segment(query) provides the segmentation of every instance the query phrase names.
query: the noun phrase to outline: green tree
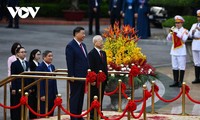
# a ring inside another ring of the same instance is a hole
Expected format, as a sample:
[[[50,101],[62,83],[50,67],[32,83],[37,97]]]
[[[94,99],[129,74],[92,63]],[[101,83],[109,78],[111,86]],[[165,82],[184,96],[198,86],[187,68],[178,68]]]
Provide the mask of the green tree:
[[[168,14],[170,17],[174,17],[173,16],[178,14],[181,15],[192,15],[192,13],[195,13],[193,12],[197,10],[195,9],[200,7],[200,0],[150,0],[150,5],[155,6],[162,6],[166,8],[168,12]]]

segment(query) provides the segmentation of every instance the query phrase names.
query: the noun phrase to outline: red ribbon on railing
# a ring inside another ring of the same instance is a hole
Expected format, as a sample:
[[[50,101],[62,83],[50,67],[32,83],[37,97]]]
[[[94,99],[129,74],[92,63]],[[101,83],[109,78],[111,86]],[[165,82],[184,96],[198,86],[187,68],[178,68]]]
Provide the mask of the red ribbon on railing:
[[[127,111],[131,112],[136,110],[137,108],[137,106],[135,102],[133,101],[135,100],[130,100],[127,105],[126,107]]]
[[[21,103],[18,104],[14,106],[6,106],[0,103],[0,106],[6,109],[15,109],[21,106]]]
[[[189,94],[190,89],[189,86],[185,85],[185,93],[189,100],[197,104],[200,104],[200,101],[194,100]]]
[[[146,100],[152,96],[151,92],[150,92],[147,90],[143,91],[145,92],[145,98]]]
[[[63,110],[62,111],[69,115],[73,117],[78,118],[82,117],[86,115],[93,109],[98,109],[98,111],[100,107],[100,103],[96,100],[95,100],[91,103],[91,107],[88,109],[90,110],[88,110],[84,113],[80,115],[76,115],[69,112],[70,111],[65,110],[63,106],[61,106],[59,107]]]
[[[154,91],[157,92],[159,91],[159,87],[155,84],[154,85]],[[149,91],[152,92],[152,89]],[[153,87],[153,86],[152,85],[152,87]]]
[[[25,105],[27,102],[28,98],[26,96],[22,96],[20,99],[20,103],[14,106],[6,106],[0,103],[0,106],[6,109],[15,109],[21,106],[21,105]]]
[[[126,91],[127,87],[126,89],[126,84],[125,83],[121,83],[121,85],[122,91]]]
[[[125,84],[123,83],[121,83],[121,91],[123,95],[127,100],[128,97],[126,93],[125,94],[126,89],[127,89]]]
[[[145,94],[145,99],[143,101],[142,109],[141,109],[139,114],[137,115],[139,116],[135,116],[133,113],[133,110],[131,113],[132,117],[136,119],[140,118],[144,111],[145,106],[146,104],[146,100],[149,98],[146,98],[146,92]]]
[[[99,109],[101,105],[100,104],[97,100],[95,100],[91,103],[91,107],[98,110]]]
[[[100,84],[101,83],[105,81],[106,80],[106,76],[104,72],[99,72],[97,75],[97,88],[99,88]]]
[[[95,72],[91,71],[89,71],[86,77],[85,88],[85,94],[88,90],[87,86],[88,88],[87,84],[88,86],[88,83],[92,83],[95,82],[97,78],[96,79],[97,75]]]
[[[20,101],[21,105],[25,105],[27,103],[28,99],[26,96],[22,96],[20,99]]]
[[[36,112],[27,104],[26,105],[26,106],[31,112],[32,113],[37,116],[42,117],[48,116],[55,110],[56,106],[55,104],[53,107],[48,113],[44,114],[40,114]]]
[[[86,84],[95,82],[96,80],[97,74],[95,72],[91,71],[89,71],[86,77]]]
[[[132,81],[135,81],[133,80],[134,78],[134,77],[138,76],[140,72],[140,70],[137,66],[133,65],[135,66],[132,66],[130,71],[129,74],[129,85],[132,86]]]
[[[102,118],[105,120],[111,120],[106,117],[104,116],[103,115],[99,109],[97,112],[100,116]]]
[[[158,92],[155,91],[156,95],[161,101],[166,102],[171,102],[176,101],[179,97],[180,99],[180,97],[182,94],[182,88],[180,92],[181,93],[177,94],[179,95],[174,98],[170,100],[167,100],[161,97],[158,93]]]
[[[104,95],[110,96],[116,93],[119,89],[118,85],[117,87],[114,91],[107,93],[105,91]]]
[[[186,93],[187,96],[189,100],[197,104],[200,104],[200,101],[195,100],[188,94],[190,93]]]
[[[143,97],[142,99],[136,100],[133,101],[135,102],[142,102],[143,101]]]
[[[185,85],[185,92],[186,94],[189,93],[190,89],[189,86]],[[181,88],[182,90],[183,92],[183,87]]]
[[[62,98],[57,97],[54,101],[54,105],[59,106],[63,105],[62,104]]]
[[[73,114],[66,110],[64,110],[66,109],[62,106],[59,107],[61,108],[64,113],[65,111],[65,114],[69,115],[76,118],[80,118],[88,114],[93,108],[92,107],[88,108],[90,109],[88,110],[84,113],[79,115]]]

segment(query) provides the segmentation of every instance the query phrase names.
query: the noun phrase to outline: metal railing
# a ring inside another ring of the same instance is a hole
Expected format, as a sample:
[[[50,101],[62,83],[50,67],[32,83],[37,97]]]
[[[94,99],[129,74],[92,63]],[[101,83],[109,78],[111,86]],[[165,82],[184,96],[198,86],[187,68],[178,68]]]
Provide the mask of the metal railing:
[[[45,80],[46,85],[45,90],[46,91],[45,94],[45,113],[49,112],[48,111],[48,79],[61,80],[66,80],[66,101],[67,105],[66,107],[69,112],[69,103],[70,93],[69,95],[70,90],[69,81],[72,80],[85,81],[86,79],[87,78],[69,77],[65,77],[68,75],[67,71],[68,73],[67,69],[57,69],[53,72],[44,72],[34,71],[24,72],[18,75],[12,75],[0,81],[0,87],[4,86],[4,105],[6,105],[7,97],[7,84],[11,82],[17,78],[21,78],[21,91],[20,89],[21,96],[24,96],[25,92],[24,91],[35,85],[37,85],[37,113],[40,113],[40,90],[39,92],[40,86],[40,81]],[[90,83],[88,83],[87,105],[87,109],[91,108],[90,107]],[[24,80],[28,78],[35,79],[34,82],[31,83],[25,87]],[[28,117],[23,114],[25,114],[24,110],[25,111],[24,107],[21,107],[21,120],[26,120],[27,118]],[[116,71],[109,71],[109,74],[128,74],[128,72]],[[4,120],[6,120],[6,116],[7,112],[5,108],[4,109]],[[86,119],[90,119],[90,114],[88,114]],[[98,96],[100,101],[102,96]],[[134,92],[134,87],[132,92],[132,96]],[[100,90],[101,88],[101,83],[100,85]],[[100,91],[100,95],[101,95],[101,89]],[[135,98],[133,96],[131,97]],[[58,116],[60,116],[59,114]],[[101,104],[101,101],[100,102]]]

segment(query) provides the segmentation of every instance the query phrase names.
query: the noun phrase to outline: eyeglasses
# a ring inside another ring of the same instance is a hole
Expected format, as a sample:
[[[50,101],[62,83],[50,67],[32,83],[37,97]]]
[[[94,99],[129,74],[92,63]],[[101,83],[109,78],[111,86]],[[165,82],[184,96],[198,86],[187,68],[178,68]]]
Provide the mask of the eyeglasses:
[[[180,24],[182,22],[175,22],[175,24]]]

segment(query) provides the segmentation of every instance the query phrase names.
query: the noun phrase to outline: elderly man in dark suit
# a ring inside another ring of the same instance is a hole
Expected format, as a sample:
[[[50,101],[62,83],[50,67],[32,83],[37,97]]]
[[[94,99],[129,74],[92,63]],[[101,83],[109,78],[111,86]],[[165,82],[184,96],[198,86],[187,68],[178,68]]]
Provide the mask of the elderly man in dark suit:
[[[67,44],[65,52],[66,56],[66,59],[68,71],[68,76],[71,77],[83,77],[85,78],[87,74],[87,71],[89,67],[88,63],[86,46],[83,42],[83,41],[85,37],[85,32],[84,28],[80,27],[76,27],[73,31],[74,39]],[[85,81],[70,81],[70,112],[74,114],[81,114],[82,110],[83,102],[84,97]],[[71,116],[71,120],[83,120],[83,118],[75,118]]]
[[[101,36],[99,35],[97,35],[93,37],[93,41],[94,47],[88,54],[89,65],[91,70],[92,71],[93,71],[98,74],[101,69],[106,75],[107,77],[108,75],[107,62],[106,55],[106,54],[103,50],[102,52],[103,44],[103,40]],[[92,103],[94,96],[98,96],[99,98],[99,89],[96,85],[96,82],[95,82],[91,84],[91,94],[90,98],[91,98],[90,100]],[[101,101],[103,100],[104,92],[107,81],[107,78],[102,84],[102,93],[101,97],[102,95]],[[91,117],[89,118],[93,119],[94,115],[94,111],[91,111]],[[101,104],[101,109],[102,107],[102,102]]]
[[[99,22],[100,14],[100,7],[102,0],[89,0],[89,35],[92,35],[93,33],[93,29],[92,31],[93,27],[93,20],[95,17],[95,25],[96,35],[99,35],[100,33],[100,26]]]
[[[27,61],[25,60],[24,60],[26,56],[26,52],[24,47],[19,47],[16,49],[16,53],[18,57],[16,61],[14,61],[11,65],[11,75],[15,74],[19,74],[25,71],[28,71],[29,65]],[[11,83],[11,106],[14,106],[20,103],[21,94],[18,92],[21,87],[21,78],[18,78],[14,80]],[[11,109],[11,120],[21,120],[21,107],[15,109]],[[28,82],[25,78],[25,85],[29,84],[28,83]]]
[[[19,6],[19,0],[6,0],[8,1],[7,4],[8,7],[12,7],[15,11],[16,10],[15,7]],[[14,19],[14,26],[15,24],[14,28],[18,29],[19,27],[19,17],[17,13]],[[9,22],[7,28],[12,28],[13,26],[13,18],[11,14],[9,12]]]
[[[42,55],[43,57],[43,63],[42,61],[40,65],[39,63],[39,65],[36,69],[36,71],[51,72],[55,70],[55,66],[52,63],[53,58],[53,54],[52,51],[47,50],[45,51],[44,51]],[[57,93],[58,95],[57,84],[56,80],[50,79],[48,81],[48,111],[49,111],[53,108],[54,104],[54,101],[56,98]],[[42,114],[46,113],[45,112],[45,96],[46,92],[45,91],[46,86],[45,81],[41,81],[40,84],[40,96],[41,104],[40,109]],[[53,116],[53,112],[52,114],[49,115],[52,116]]]
[[[114,24],[116,21],[119,22],[119,28],[121,25],[121,17],[123,13],[122,8],[123,0],[110,0],[109,6],[109,10],[108,13],[110,16],[110,21],[113,28]]]

